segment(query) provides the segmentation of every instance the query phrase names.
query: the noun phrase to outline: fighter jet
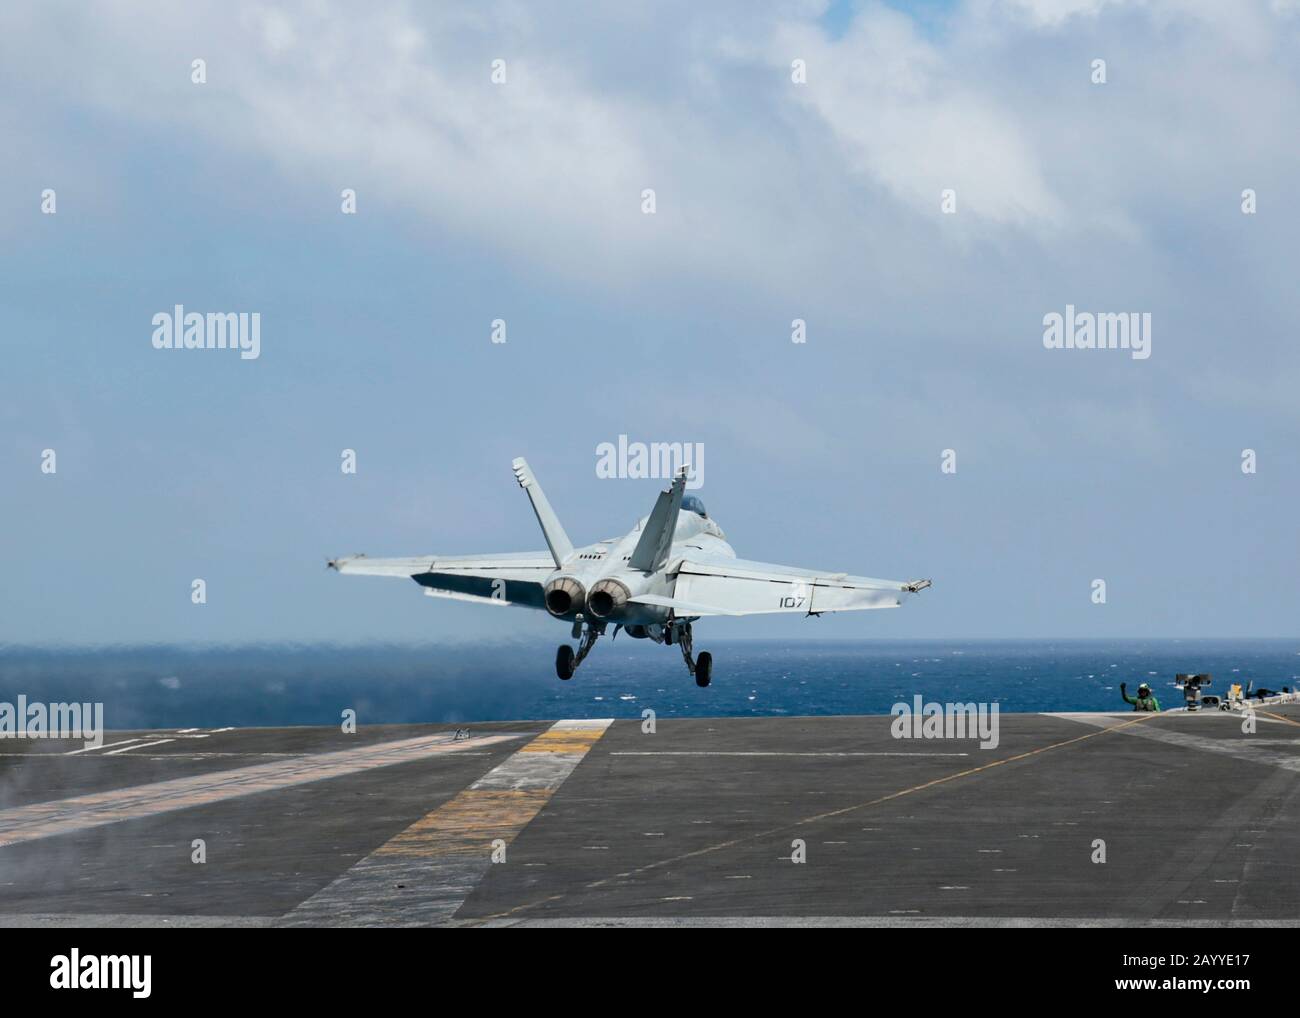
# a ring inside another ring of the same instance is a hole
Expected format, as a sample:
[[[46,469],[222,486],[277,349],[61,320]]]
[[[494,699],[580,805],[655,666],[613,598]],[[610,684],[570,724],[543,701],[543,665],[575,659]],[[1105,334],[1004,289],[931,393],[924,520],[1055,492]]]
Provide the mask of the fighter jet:
[[[700,498],[685,491],[689,466],[681,467],[668,489],[660,493],[651,513],[626,535],[575,549],[526,460],[512,461],[515,478],[529,497],[549,550],[542,552],[447,557],[373,558],[357,555],[330,560],[327,565],[341,573],[410,578],[424,588],[425,595],[499,606],[519,606],[542,610],[571,626],[571,639],[580,642],[577,650],[565,642],[556,651],[556,673],[567,681],[610,625],[631,637],[679,648],[697,686],[708,687],[712,675],[712,654],[693,655],[693,623],[704,617],[802,613],[808,617],[830,612],[898,607],[908,597],[932,585],[930,579],[906,582],[846,575],[738,559],[720,527],[709,516]]]

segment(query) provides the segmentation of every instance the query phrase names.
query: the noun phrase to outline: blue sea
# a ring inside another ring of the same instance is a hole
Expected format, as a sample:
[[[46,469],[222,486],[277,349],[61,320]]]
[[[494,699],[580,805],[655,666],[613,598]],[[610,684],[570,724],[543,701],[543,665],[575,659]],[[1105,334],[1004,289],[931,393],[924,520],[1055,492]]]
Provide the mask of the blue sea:
[[[700,690],[688,675],[677,649],[623,639],[602,640],[571,681],[561,682],[553,671],[555,644],[380,646],[115,647],[71,650],[0,646],[0,701],[103,702],[109,729],[337,724],[344,708],[356,709],[360,723],[446,722],[593,717],[637,717],[648,707],[661,716],[782,716],[887,713],[894,703],[922,695],[927,701],[998,702],[1004,711],[1124,710],[1118,686],[1148,681],[1165,706],[1178,706],[1182,697],[1171,685],[1177,672],[1212,672],[1214,693],[1237,681],[1275,689],[1300,683],[1300,640],[1040,640],[767,642],[756,640],[702,644],[714,654],[713,684]]]

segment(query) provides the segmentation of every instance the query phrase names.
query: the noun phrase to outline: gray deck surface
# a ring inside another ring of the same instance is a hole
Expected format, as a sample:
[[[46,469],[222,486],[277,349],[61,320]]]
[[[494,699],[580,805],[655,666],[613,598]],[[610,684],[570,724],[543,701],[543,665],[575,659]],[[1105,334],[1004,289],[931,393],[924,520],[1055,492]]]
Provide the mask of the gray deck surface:
[[[659,719],[655,734],[643,734],[639,719],[565,729],[544,721],[467,725],[469,738],[454,739],[455,726],[379,726],[346,736],[336,729],[303,728],[109,734],[102,749],[68,755],[79,743],[0,740],[0,925],[399,925],[700,923],[941,925],[1300,924],[1300,704],[1265,707],[1254,735],[1242,734],[1240,717],[1211,711],[1194,714],[1001,715],[1000,746],[986,751],[970,740],[894,740],[889,717]],[[191,862],[195,838],[205,841],[207,862]],[[794,840],[803,842],[807,862],[791,862]],[[1096,840],[1105,841],[1105,864],[1093,862]]]

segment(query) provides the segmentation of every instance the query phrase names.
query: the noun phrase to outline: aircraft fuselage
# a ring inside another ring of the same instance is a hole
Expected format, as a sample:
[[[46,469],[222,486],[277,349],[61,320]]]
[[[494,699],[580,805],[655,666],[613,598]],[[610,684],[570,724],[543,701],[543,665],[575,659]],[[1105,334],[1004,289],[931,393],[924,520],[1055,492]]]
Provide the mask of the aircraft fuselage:
[[[666,570],[644,571],[629,567],[629,562],[640,539],[648,517],[622,538],[608,539],[578,549],[547,577],[544,585],[546,608],[553,617],[574,622],[579,617],[631,627],[661,624],[668,620],[670,611],[665,607],[635,603],[629,599],[647,594],[672,598],[676,582],[673,563],[687,556],[694,560],[724,560],[736,557],[723,532],[713,521],[688,510],[679,510]]]

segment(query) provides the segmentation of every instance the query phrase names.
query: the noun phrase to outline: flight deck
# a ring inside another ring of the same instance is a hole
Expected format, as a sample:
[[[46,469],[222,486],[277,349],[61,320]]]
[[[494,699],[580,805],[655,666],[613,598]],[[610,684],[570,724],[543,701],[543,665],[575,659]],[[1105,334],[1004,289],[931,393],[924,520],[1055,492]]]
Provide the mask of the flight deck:
[[[0,740],[0,926],[816,925],[1300,925],[1300,703],[1261,705],[1252,735],[1235,712],[1001,714],[996,749],[965,739],[895,739],[889,716],[659,719],[650,733],[642,719],[530,721],[485,724],[370,726],[348,735],[335,728],[195,729],[108,733],[98,749],[61,741]]]

